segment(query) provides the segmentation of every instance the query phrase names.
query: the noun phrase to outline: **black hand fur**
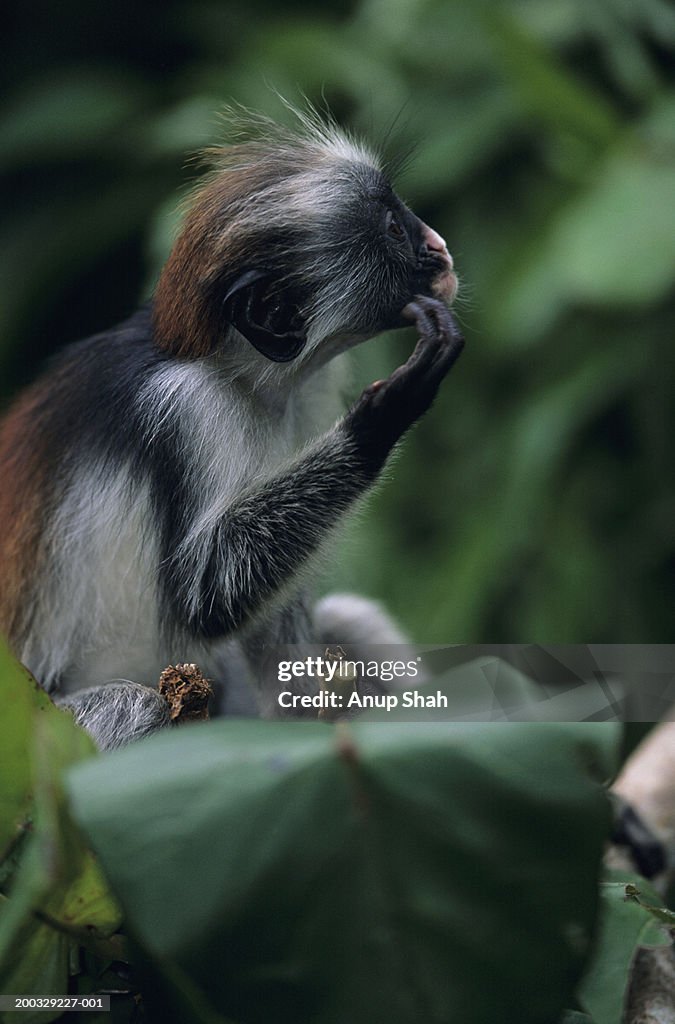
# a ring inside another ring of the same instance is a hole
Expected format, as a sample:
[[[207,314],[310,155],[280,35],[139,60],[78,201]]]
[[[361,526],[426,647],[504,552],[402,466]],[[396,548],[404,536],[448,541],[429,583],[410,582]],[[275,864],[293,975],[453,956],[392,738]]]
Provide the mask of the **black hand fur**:
[[[345,427],[356,443],[364,468],[371,477],[376,476],[394,446],[408,429],[430,408],[442,381],[461,353],[465,342],[448,308],[438,300],[418,295],[404,310],[404,316],[415,321],[420,337],[415,349],[405,364],[395,370],[387,380],[375,383],[365,390],[346,415]]]

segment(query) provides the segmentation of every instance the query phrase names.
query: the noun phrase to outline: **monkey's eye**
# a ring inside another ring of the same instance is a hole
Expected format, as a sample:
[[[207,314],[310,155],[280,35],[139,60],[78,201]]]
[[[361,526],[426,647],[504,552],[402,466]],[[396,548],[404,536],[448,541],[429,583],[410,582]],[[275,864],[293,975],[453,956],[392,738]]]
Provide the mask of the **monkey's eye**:
[[[405,232],[398,219],[392,210],[388,210],[385,219],[385,227],[388,234],[398,240],[402,240],[405,236]]]

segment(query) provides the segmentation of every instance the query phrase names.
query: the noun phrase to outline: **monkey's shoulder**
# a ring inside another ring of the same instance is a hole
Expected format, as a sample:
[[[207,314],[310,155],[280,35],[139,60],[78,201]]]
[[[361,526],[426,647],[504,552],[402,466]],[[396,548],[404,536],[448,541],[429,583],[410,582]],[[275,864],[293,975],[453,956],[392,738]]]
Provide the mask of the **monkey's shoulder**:
[[[24,410],[26,432],[49,449],[44,458],[56,459],[60,451],[78,452],[85,446],[103,450],[120,449],[128,446],[137,427],[137,396],[144,384],[169,357],[154,344],[151,309],[146,306],[113,328],[68,345],[54,357],[40,377],[17,400],[13,410]],[[14,415],[10,409],[8,420]]]
[[[151,307],[148,303],[118,325],[67,345],[53,360],[46,374],[54,383],[72,391],[97,389],[109,382],[116,384],[118,389],[133,385],[169,358],[154,342]]]

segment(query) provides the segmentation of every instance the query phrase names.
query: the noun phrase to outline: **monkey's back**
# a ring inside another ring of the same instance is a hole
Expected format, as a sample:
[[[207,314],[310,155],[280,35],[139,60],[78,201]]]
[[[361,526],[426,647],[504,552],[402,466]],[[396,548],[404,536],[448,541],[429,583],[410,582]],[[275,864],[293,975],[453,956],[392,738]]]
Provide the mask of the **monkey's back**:
[[[17,653],[46,685],[54,683],[77,643],[89,648],[93,638],[83,634],[105,626],[100,613],[106,579],[100,578],[102,549],[130,529],[124,513],[138,507],[139,488],[135,488],[136,502],[128,484],[129,466],[141,481],[144,475],[139,463],[143,457],[137,396],[144,383],[168,357],[153,345],[150,310],[145,308],[116,328],[67,347],[42,377],[17,399],[0,424],[0,627]],[[99,536],[98,551],[92,549],[92,537]]]

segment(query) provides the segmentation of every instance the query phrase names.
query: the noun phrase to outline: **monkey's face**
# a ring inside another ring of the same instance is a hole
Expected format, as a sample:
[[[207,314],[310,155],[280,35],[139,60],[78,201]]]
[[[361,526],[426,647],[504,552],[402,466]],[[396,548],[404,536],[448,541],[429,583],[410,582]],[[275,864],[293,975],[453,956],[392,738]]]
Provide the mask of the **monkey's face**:
[[[374,331],[406,326],[407,322],[401,317],[401,310],[414,296],[425,295],[450,303],[457,292],[457,280],[445,240],[436,232],[418,218],[400,199],[384,179],[379,179],[370,191],[368,209],[371,250],[364,260],[364,272],[367,280],[377,288],[377,302],[372,305],[369,315],[375,314]]]
[[[378,170],[364,165],[351,165],[333,191],[337,200],[330,215],[323,221],[318,217],[313,247],[307,249],[313,264],[307,266],[305,276],[314,286],[310,289],[307,322],[319,346],[332,336],[362,340],[388,329],[410,326],[401,311],[416,296],[425,295],[450,303],[458,290],[453,262],[443,238],[419,219],[401,200]]]
[[[271,139],[240,143],[219,152],[217,172],[201,190],[160,279],[154,303],[155,334],[158,344],[181,356],[198,357],[232,342],[233,329],[267,358],[281,364],[322,351],[326,357],[382,331],[407,325],[401,311],[416,296],[429,296],[450,303],[457,289],[452,260],[443,239],[409,210],[392,189],[380,169],[378,159],[334,126],[311,113],[299,115],[300,133],[272,132]],[[237,355],[246,358],[246,348],[237,347]]]
[[[362,340],[384,330],[408,326],[401,310],[417,295],[431,296],[449,303],[457,291],[457,281],[444,239],[419,219],[404,204],[379,172],[372,167],[351,165],[334,180],[328,179],[309,196],[304,219],[291,218],[285,231],[277,226],[260,241],[258,266],[249,266],[230,283],[223,301],[229,322],[266,357],[277,362],[292,361],[310,342],[309,348],[320,347],[331,338]]]

